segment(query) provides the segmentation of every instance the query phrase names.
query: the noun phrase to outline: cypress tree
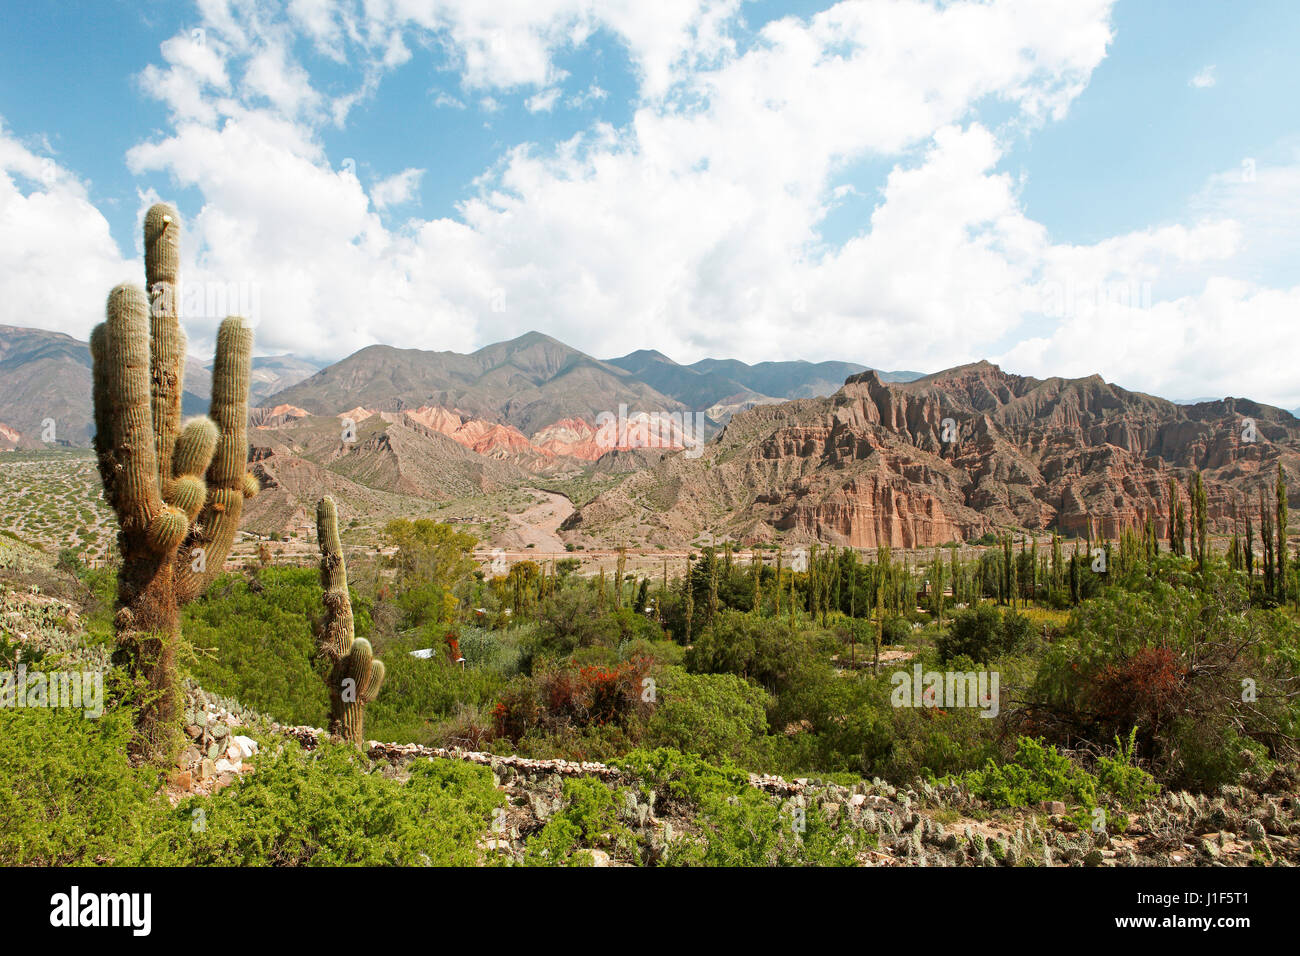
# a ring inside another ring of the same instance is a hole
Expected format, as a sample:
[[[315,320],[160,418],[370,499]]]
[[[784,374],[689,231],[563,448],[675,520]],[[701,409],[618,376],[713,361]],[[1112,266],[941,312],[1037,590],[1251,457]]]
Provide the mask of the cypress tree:
[[[1253,527],[1249,508],[1246,514],[1246,524],[1244,550],[1243,558],[1248,581],[1248,589],[1253,592],[1254,582],[1254,546]]]
[[[781,612],[782,576],[783,550],[779,547],[776,555],[775,578],[775,582],[773,594],[774,600],[774,616],[779,619]]]
[[[1274,568],[1272,518],[1271,513],[1266,506],[1262,490],[1259,503],[1261,526],[1261,538],[1263,550],[1263,582],[1265,595],[1270,595],[1274,594],[1274,581],[1273,576]]]
[[[1276,592],[1279,603],[1286,603],[1286,594],[1288,510],[1285,474],[1279,461],[1277,468],[1277,476],[1275,485],[1277,530],[1276,535]]]
[[[685,643],[691,644],[694,612],[694,603],[692,573],[692,555],[688,554],[683,584],[684,590],[684,616],[686,628]]]

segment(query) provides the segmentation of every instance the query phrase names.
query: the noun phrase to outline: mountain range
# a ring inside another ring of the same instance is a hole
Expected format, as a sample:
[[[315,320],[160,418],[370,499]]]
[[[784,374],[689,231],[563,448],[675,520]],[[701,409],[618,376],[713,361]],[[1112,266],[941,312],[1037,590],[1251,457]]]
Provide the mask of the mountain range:
[[[88,448],[93,433],[91,394],[91,361],[88,343],[59,332],[0,325],[0,449],[19,447],[42,447],[49,432],[46,422],[53,420],[53,445]],[[249,400],[255,402],[318,370],[317,365],[289,355],[254,358]],[[186,415],[206,413],[211,387],[210,360],[187,357],[183,410]]]
[[[796,397],[831,394],[847,376],[866,369],[853,363],[767,362],[752,366],[737,361],[707,359],[690,366],[679,365],[656,352],[640,352],[603,362],[540,333],[532,332],[467,354],[369,346],[325,368],[291,355],[254,358],[250,397],[254,424],[263,424],[283,411],[332,416],[356,408],[394,413],[439,407],[469,420],[504,426],[531,437],[553,427],[583,430],[580,421],[592,426],[602,412],[616,414],[622,404],[633,414],[705,413],[707,438],[737,410]],[[40,445],[44,420],[55,419],[59,444],[88,447],[91,433],[89,344],[62,333],[0,325],[0,437],[0,447]],[[209,363],[191,356],[186,368],[184,406],[187,415],[205,412],[210,391]],[[917,377],[906,372],[883,375]]]
[[[289,355],[256,359],[249,455],[267,493],[249,503],[247,528],[265,533],[308,522],[312,501],[328,490],[354,515],[399,514],[514,487],[597,478],[562,530],[574,542],[681,546],[705,531],[741,542],[820,541],[857,546],[928,547],[1006,527],[1082,532],[1090,520],[1109,537],[1149,519],[1166,535],[1172,478],[1181,490],[1194,469],[1206,478],[1212,528],[1223,533],[1271,486],[1279,463],[1294,489],[1300,490],[1300,420],[1286,411],[1236,397],[1178,404],[1089,377],[1035,379],[981,361],[930,375],[872,370],[850,363],[700,361],[684,366],[651,349],[601,361],[538,332],[465,354],[371,346],[323,369]],[[87,344],[57,333],[0,326],[0,447],[39,446],[42,420],[55,418],[60,444],[89,444],[90,376]],[[207,368],[193,359],[186,368],[186,410],[204,411],[211,380]]]

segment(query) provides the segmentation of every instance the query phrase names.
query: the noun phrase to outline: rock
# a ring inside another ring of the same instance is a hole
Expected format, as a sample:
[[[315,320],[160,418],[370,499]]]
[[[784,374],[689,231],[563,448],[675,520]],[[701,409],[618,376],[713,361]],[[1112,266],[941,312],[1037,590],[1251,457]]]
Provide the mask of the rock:
[[[232,738],[233,743],[239,747],[241,759],[246,759],[252,756],[258,752],[258,743],[254,740],[246,736],[238,735]]]
[[[225,749],[225,758],[234,764],[242,759],[242,749],[236,744],[232,744]]]
[[[1046,813],[1053,816],[1059,816],[1065,814],[1067,807],[1062,801],[1044,801],[1040,803],[1040,808]]]
[[[217,774],[233,773],[238,774],[242,764],[238,761],[232,761],[224,757],[217,760],[213,766]]]
[[[188,791],[192,788],[193,781],[191,771],[187,770],[182,770],[172,775],[169,781],[172,787],[179,790]]]
[[[216,773],[214,760],[205,757],[200,763],[199,776],[200,780],[211,778]]]
[[[185,727],[184,733],[192,739],[196,740],[201,738],[203,734],[203,729],[196,724],[191,723]]]

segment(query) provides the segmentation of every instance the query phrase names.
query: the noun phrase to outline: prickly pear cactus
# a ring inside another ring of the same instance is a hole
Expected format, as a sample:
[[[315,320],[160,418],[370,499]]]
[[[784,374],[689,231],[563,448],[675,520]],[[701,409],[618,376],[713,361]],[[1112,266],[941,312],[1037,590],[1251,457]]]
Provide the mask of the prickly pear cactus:
[[[181,401],[186,348],[177,308],[180,220],[173,208],[160,203],[148,210],[144,224],[147,293],[130,284],[119,285],[109,293],[105,321],[91,335],[96,453],[106,501],[117,515],[122,563],[118,579],[117,658],[144,687],[136,744],[141,754],[156,759],[166,755],[179,728],[179,691],[176,672],[180,605],[198,595],[221,569],[239,523],[244,498],[257,492],[257,480],[246,474],[248,388],[253,334],[242,318],[226,318],[218,333],[211,414],[181,425]]]
[[[317,657],[328,663],[330,670],[327,680],[331,703],[330,732],[360,747],[363,738],[364,706],[376,698],[384,680],[385,670],[383,662],[374,658],[369,640],[355,637],[345,564],[338,532],[337,511],[333,499],[327,496],[319,502],[317,510],[317,531],[321,557],[321,577],[324,594],[325,619],[317,635]]]

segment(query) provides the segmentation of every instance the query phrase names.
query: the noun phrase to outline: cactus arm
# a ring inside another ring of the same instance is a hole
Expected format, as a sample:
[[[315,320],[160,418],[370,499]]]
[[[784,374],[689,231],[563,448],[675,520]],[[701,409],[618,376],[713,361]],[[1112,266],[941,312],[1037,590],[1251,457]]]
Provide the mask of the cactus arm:
[[[238,528],[246,491],[248,390],[251,372],[253,331],[241,317],[227,317],[219,327],[215,356],[210,416],[218,428],[219,435],[207,474],[207,498],[177,563],[177,597],[182,603],[197,596],[221,570]]]
[[[358,746],[362,743],[365,705],[375,699],[383,682],[385,671],[382,662],[374,659],[372,647],[367,639],[361,638],[355,640],[350,650],[334,669],[335,685],[331,690],[331,732]]]
[[[369,703],[376,699],[383,684],[386,674],[386,669],[382,660],[373,659],[365,686],[362,692],[362,699],[365,703]]]
[[[150,307],[152,410],[160,484],[163,496],[168,498],[173,478],[173,450],[180,429],[185,353],[185,336],[179,325],[176,285],[179,267],[180,219],[174,208],[159,202],[148,210],[144,223],[144,243],[146,270],[146,288]]]
[[[347,654],[354,641],[354,624],[348,589],[347,573],[337,528],[337,510],[332,498],[327,496],[319,502],[317,510],[317,525],[318,541],[321,553],[321,581],[324,591],[323,602],[326,612],[326,619],[318,634],[317,647],[319,654],[331,661],[338,661]]]
[[[111,418],[109,411],[106,344],[107,336],[107,323],[100,323],[93,330],[90,337],[89,346],[92,359],[92,401],[95,429],[93,444],[106,503],[116,513],[116,499],[115,495],[116,477],[111,450]]]
[[[106,426],[107,435],[96,443],[102,448],[101,469],[112,473],[112,496],[122,532],[126,537],[145,532],[152,550],[160,554],[158,547],[174,534],[174,516],[165,506],[160,495],[151,405],[150,374],[150,350],[147,300],[139,288],[124,283],[110,292],[100,349],[102,360],[98,373],[100,406],[96,411],[96,421]]]
[[[189,523],[193,522],[206,502],[207,488],[204,477],[214,454],[219,435],[216,425],[209,418],[201,417],[189,422],[173,446],[172,481],[164,497],[167,502],[184,512]]]

